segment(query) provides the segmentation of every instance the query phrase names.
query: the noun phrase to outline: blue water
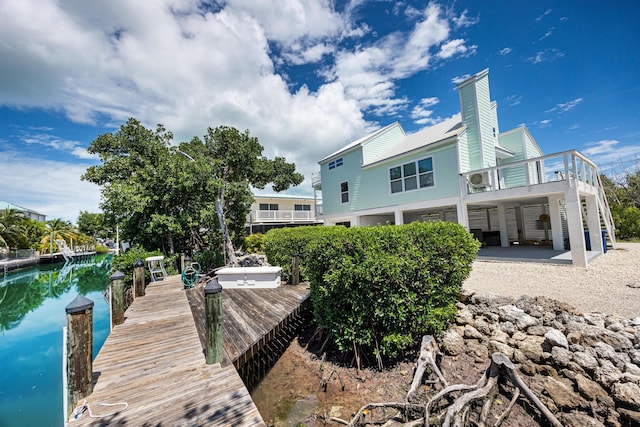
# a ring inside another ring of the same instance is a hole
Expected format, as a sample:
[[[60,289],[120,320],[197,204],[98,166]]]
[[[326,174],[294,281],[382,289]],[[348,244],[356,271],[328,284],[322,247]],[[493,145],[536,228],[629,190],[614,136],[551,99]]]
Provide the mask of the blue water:
[[[94,301],[93,321],[94,325],[94,358],[109,334],[109,309],[102,292],[107,287],[110,267],[110,256],[97,256],[71,267],[60,265],[35,267],[8,274],[5,278],[0,272],[0,427],[45,426],[64,426],[62,379],[62,328],[67,325],[65,308],[79,293]]]

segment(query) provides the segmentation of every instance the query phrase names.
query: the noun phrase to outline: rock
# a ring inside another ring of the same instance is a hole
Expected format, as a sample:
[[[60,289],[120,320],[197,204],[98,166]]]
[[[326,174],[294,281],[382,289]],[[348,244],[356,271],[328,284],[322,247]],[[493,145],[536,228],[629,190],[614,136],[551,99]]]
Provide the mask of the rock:
[[[596,419],[582,413],[574,411],[570,413],[562,414],[561,421],[564,427],[605,427],[605,425]]]
[[[630,362],[626,362],[628,363],[625,363],[624,372],[627,373],[637,376],[640,376],[640,367],[639,367],[635,364]]]
[[[471,296],[470,300],[474,305],[497,306],[513,303],[513,298],[502,295],[492,294],[479,295],[475,294]]]
[[[515,361],[517,363],[521,363],[530,362],[527,357],[528,356],[525,356],[523,352],[518,349],[514,349],[513,356],[513,361]]]
[[[581,325],[581,327],[573,331],[580,333],[580,344],[589,346],[594,345],[599,342],[603,342],[612,346],[616,352],[632,349],[633,343],[627,338],[616,332],[600,327],[588,325]],[[578,325],[574,323],[573,326]]]
[[[620,380],[622,382],[627,382],[634,383],[638,385],[640,385],[640,376],[635,375],[628,373],[622,373]]]
[[[499,352],[503,354],[510,359],[514,358],[513,357],[514,349],[505,343],[495,340],[489,340],[489,353]]]
[[[630,320],[630,325],[633,326],[640,326],[640,316],[639,316]]]
[[[458,300],[463,303],[467,303],[470,299],[475,293],[476,292],[475,290],[467,289],[462,289],[459,295]]]
[[[614,399],[630,409],[636,411],[640,410],[640,386],[634,383],[614,383],[612,389],[612,395]]]
[[[585,314],[583,317],[586,322],[591,325],[603,328],[605,327],[605,318],[603,314],[599,313],[588,313],[590,314]]]
[[[484,317],[477,317],[473,323],[473,325],[478,331],[486,336],[492,335],[491,334],[493,329],[495,329],[495,326],[487,321]]]
[[[473,320],[473,315],[469,309],[465,308],[458,310],[456,318],[456,323],[463,326],[468,324],[472,324]]]
[[[569,347],[568,341],[565,335],[561,332],[555,329],[551,329],[545,333],[544,336],[549,343],[553,346],[564,347],[562,348],[568,349]]]
[[[532,335],[540,336],[544,336],[549,329],[549,327],[541,325],[533,325],[527,329],[527,334]]]
[[[603,342],[597,342],[593,347],[596,357],[609,360],[614,363],[614,364],[618,369],[623,370],[626,363],[630,361],[629,356],[625,353],[620,353],[616,352],[612,346]]]
[[[633,411],[623,408],[619,408],[618,410],[620,414],[620,418],[628,424],[624,425],[635,426],[640,426],[640,411]]]
[[[517,330],[516,326],[511,322],[506,322],[500,323],[499,328],[502,331],[510,335],[513,335]]]
[[[546,339],[544,337],[532,336],[527,336],[524,340],[517,342],[517,346],[519,350],[523,353],[526,358],[530,359],[535,362],[539,362],[542,358],[544,350],[542,345]]]
[[[620,332],[625,330],[623,323],[615,322],[608,325],[607,328],[608,329],[614,332]]]
[[[599,366],[598,361],[595,357],[590,354],[586,352],[575,352],[573,355],[573,360],[581,367],[588,370],[594,369]]]
[[[563,347],[553,346],[551,353],[551,358],[553,362],[562,367],[566,366],[571,362],[573,354],[567,349]]]
[[[572,344],[570,345],[569,346],[569,350],[573,352],[584,352],[586,348],[578,344]]]
[[[477,343],[473,341],[469,341],[471,342],[467,342],[466,349],[467,354],[471,355],[475,358],[477,362],[486,362],[489,356],[489,352],[486,346]]]
[[[513,305],[504,305],[499,307],[498,307],[497,311],[503,321],[509,321],[513,323],[521,330],[525,330],[529,327],[536,324],[540,321],[534,317],[530,316],[521,309]]]
[[[608,393],[596,382],[592,380],[581,374],[576,374],[574,381],[578,390],[582,396],[591,401],[603,398],[608,396]]]
[[[465,351],[465,343],[463,337],[454,330],[450,329],[444,333],[442,341],[442,345],[446,353],[450,355],[459,355]]]
[[[524,340],[527,336],[525,333],[518,331],[512,335],[512,339],[515,341],[520,341]]]
[[[472,326],[467,324],[464,328],[464,335],[463,333],[464,338],[476,339],[480,341],[484,339],[484,336],[476,329]]]
[[[568,380],[564,380],[551,377],[545,377],[544,382],[545,390],[546,394],[550,397],[559,408],[574,409],[581,408],[585,408],[589,406],[586,400],[573,390],[572,383]]]
[[[632,362],[637,365],[640,366],[640,351],[639,349],[635,349],[628,352],[629,357],[630,355],[631,362]]]
[[[509,337],[506,333],[500,330],[495,330],[492,334],[490,338],[492,340],[497,341],[502,343],[506,343]]]
[[[609,360],[605,360],[601,362],[601,366],[595,369],[594,375],[594,379],[604,387],[609,388],[616,382],[620,381],[622,374]]]

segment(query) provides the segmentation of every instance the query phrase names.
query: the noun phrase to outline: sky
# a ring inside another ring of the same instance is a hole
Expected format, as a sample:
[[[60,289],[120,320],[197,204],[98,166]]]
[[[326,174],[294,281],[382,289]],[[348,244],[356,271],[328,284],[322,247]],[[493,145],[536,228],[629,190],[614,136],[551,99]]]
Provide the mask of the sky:
[[[638,167],[640,159],[640,2],[634,0],[513,1],[509,0],[460,1],[308,0],[235,0],[221,1],[173,0],[138,1],[116,0],[1,0],[0,13],[0,199],[47,215],[75,222],[80,211],[100,212],[100,187],[79,179],[87,167],[100,163],[85,150],[99,135],[115,131],[132,116],[151,129],[160,123],[173,132],[175,144],[205,135],[207,127],[232,126],[258,137],[267,157],[284,156],[306,179],[287,194],[312,196],[311,174],[319,171],[318,161],[348,143],[397,120],[409,134],[460,112],[456,83],[489,67],[491,98],[497,102],[500,131],[526,124],[545,154],[575,149],[590,157],[605,173]]]

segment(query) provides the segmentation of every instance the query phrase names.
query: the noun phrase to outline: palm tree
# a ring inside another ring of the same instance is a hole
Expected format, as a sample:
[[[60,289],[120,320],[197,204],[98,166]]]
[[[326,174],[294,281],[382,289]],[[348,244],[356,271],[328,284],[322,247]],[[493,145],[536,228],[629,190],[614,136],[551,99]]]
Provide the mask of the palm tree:
[[[63,240],[69,243],[73,240],[77,238],[78,234],[71,223],[58,218],[46,222],[48,232],[41,240],[41,251],[45,253],[52,250],[56,240]]]
[[[26,231],[23,225],[24,219],[23,213],[12,209],[6,209],[0,212],[0,247],[18,247],[20,244],[25,242],[27,238]]]

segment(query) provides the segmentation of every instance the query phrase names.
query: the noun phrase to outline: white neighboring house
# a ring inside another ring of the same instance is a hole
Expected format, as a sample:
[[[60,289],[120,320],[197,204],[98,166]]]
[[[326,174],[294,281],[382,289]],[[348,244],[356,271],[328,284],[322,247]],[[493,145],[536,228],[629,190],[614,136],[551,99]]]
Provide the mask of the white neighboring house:
[[[42,222],[46,222],[46,215],[37,212],[5,201],[0,200],[0,210],[12,210],[20,212],[27,218]]]
[[[573,265],[586,267],[589,260],[603,252],[608,239],[610,245],[616,247],[614,226],[596,165],[576,150],[544,155],[528,129],[524,125],[504,132],[499,131],[496,102],[490,100],[488,74],[487,69],[457,84],[462,112],[440,123],[412,134],[406,134],[399,122],[393,123],[349,144],[319,161],[321,172],[311,178],[314,190],[322,190],[323,218],[326,225],[344,224],[350,226],[409,223],[415,221],[445,220],[460,223],[487,245],[509,246],[513,244],[550,246],[557,251],[570,248]]]
[[[306,225],[316,225],[322,223],[317,212],[319,206],[314,198],[300,196],[282,195],[255,195],[251,210],[247,216],[245,226],[248,234],[260,233],[264,233],[270,229],[275,228],[288,227]]]

